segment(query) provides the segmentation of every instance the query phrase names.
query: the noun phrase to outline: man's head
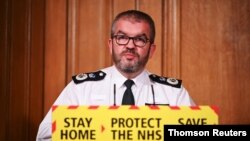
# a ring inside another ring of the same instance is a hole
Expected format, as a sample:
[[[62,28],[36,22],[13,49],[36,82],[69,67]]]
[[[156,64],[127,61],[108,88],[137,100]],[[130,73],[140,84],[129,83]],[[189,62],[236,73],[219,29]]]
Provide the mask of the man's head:
[[[112,54],[112,58],[115,65],[120,72],[128,77],[135,77],[142,72],[149,58],[151,58],[154,52],[155,48],[154,42],[155,34],[155,28],[154,23],[151,17],[145,13],[139,11],[133,10],[129,10],[118,14],[113,22],[111,32],[111,38],[109,42],[110,53]]]
[[[143,12],[135,10],[127,10],[129,11],[125,11],[118,14],[115,18],[112,23],[111,32],[111,36],[112,38],[115,33],[115,30],[117,21],[121,19],[133,20],[138,21],[138,22],[143,21],[147,23],[148,23],[150,30],[150,42],[153,43],[154,43],[155,35],[155,25],[153,19],[147,14]]]

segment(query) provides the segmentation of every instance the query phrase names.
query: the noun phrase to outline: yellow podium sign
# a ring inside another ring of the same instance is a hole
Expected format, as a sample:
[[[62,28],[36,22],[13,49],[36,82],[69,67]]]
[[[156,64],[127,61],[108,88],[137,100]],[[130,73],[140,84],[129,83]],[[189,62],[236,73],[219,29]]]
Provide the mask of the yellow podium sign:
[[[218,124],[218,116],[216,111],[214,107],[208,106],[197,106],[193,107],[185,106],[176,107],[166,106],[53,106],[52,119],[52,141],[67,141],[71,140],[84,141],[130,141],[163,141],[164,131],[164,125],[211,125]]]

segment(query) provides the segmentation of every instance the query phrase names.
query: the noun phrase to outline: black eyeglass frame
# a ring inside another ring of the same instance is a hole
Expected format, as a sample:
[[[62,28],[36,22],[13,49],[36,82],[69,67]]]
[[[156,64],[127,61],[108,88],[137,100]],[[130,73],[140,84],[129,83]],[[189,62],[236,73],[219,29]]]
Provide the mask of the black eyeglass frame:
[[[127,45],[129,42],[131,38],[133,40],[133,44],[138,47],[142,48],[146,46],[147,42],[150,42],[151,43],[149,39],[146,37],[144,38],[146,39],[144,45],[142,46],[136,44],[135,39],[141,37],[139,36],[132,37],[125,35],[121,35],[117,34],[119,35],[113,35],[112,38],[113,40],[115,38],[116,43],[119,45]],[[128,38],[127,42],[123,44],[119,43],[118,42],[117,36],[118,38],[120,36],[124,36]]]

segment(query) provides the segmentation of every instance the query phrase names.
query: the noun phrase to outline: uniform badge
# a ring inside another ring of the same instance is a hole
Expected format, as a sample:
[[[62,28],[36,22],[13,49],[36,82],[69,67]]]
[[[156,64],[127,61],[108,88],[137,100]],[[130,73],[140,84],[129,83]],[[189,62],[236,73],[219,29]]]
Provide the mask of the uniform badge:
[[[80,80],[78,81],[84,80],[88,78],[87,74],[86,74],[80,73],[82,74],[79,74],[76,76],[76,80]]]
[[[104,78],[106,74],[107,73],[105,73],[101,71],[96,71],[98,72],[83,73],[77,75],[72,77],[73,80],[75,84],[77,84],[81,83],[85,81],[96,81],[104,79]]]
[[[167,82],[173,85],[177,85],[178,84],[178,80],[174,78],[169,78],[168,77]]]
[[[150,79],[155,82],[162,84],[167,85],[178,88],[182,87],[181,86],[181,84],[182,80],[178,80],[174,78],[172,78],[164,77],[153,74],[149,75]]]

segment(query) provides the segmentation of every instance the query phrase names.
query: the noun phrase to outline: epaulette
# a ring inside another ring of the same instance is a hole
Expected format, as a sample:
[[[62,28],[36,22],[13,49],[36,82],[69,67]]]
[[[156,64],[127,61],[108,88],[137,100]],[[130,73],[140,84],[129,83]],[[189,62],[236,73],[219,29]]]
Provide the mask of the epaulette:
[[[104,78],[106,75],[107,74],[101,71],[98,71],[96,72],[83,73],[73,76],[72,78],[75,84],[77,84],[81,83],[85,81],[96,81],[104,79]]]
[[[181,87],[182,80],[178,80],[174,78],[172,78],[164,77],[153,74],[149,75],[149,76],[152,81],[153,81],[163,84],[178,88],[182,88]]]

